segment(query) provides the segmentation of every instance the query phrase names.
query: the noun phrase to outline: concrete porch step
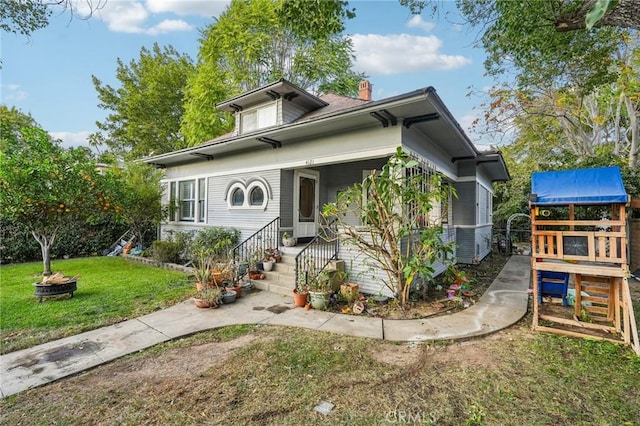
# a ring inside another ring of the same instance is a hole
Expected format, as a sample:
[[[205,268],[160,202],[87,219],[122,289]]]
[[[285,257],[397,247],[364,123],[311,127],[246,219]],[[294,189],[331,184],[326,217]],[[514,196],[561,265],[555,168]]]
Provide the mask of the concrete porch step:
[[[264,271],[265,279],[261,280],[253,280],[251,281],[255,287],[261,290],[289,296],[295,287],[295,257],[296,253],[289,253],[283,252],[281,262],[276,263],[275,262],[271,271]]]

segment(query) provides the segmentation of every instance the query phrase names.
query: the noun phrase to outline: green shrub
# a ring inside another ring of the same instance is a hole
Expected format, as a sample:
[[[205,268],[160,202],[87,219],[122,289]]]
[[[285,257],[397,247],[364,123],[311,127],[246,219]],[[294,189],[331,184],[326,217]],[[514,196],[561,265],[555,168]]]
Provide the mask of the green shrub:
[[[107,221],[98,225],[78,224],[70,224],[61,229],[51,251],[51,259],[83,257],[102,254],[104,250],[108,249],[126,230],[126,226]],[[4,264],[11,263],[18,263],[41,260],[41,248],[26,227],[6,220],[0,220],[0,263]]]
[[[180,249],[179,244],[173,241],[154,241],[152,244],[152,256],[155,261],[162,263],[181,263],[180,254]]]
[[[171,241],[178,245],[178,255],[183,264],[193,259],[194,257],[192,253],[193,240],[197,231],[193,230],[189,231],[176,231],[170,230],[168,232],[169,236],[168,241]]]
[[[196,235],[193,244],[197,247],[209,248],[214,250],[216,257],[222,257],[239,242],[240,235],[240,231],[234,228],[218,227],[207,227],[199,231]]]

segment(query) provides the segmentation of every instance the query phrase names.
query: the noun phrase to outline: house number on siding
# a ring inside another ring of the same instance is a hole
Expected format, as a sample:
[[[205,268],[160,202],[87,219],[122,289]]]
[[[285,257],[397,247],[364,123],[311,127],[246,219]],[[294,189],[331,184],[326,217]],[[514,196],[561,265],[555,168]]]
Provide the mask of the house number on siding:
[[[312,165],[316,162],[312,159],[308,159],[310,160],[306,160],[305,163],[307,165]]]

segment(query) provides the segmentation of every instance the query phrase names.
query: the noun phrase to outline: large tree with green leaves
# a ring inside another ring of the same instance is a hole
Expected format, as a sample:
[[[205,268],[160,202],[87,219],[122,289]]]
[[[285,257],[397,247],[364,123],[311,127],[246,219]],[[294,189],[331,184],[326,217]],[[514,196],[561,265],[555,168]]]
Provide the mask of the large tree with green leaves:
[[[43,275],[51,274],[50,251],[63,225],[82,222],[99,221],[103,215],[117,213],[121,210],[117,200],[113,198],[111,188],[104,176],[99,173],[90,150],[86,148],[64,148],[46,132],[37,126],[30,125],[21,127],[18,131],[2,135],[2,150],[0,154],[0,204],[3,218],[22,225],[27,228],[40,245],[43,262]]]
[[[98,93],[99,107],[110,112],[104,121],[97,123],[99,131],[91,136],[92,145],[105,146],[116,155],[132,159],[148,155],[169,152],[187,146],[179,129],[183,113],[185,84],[194,72],[194,65],[188,55],[180,54],[171,46],[161,47],[155,42],[150,50],[145,47],[141,49],[139,58],[126,64],[118,58],[116,76],[120,83],[120,87],[114,87],[102,83],[96,76],[92,76],[94,85]]]
[[[69,11],[71,17],[79,17],[82,19],[86,19],[90,17],[94,11],[99,10],[104,4],[106,0],[99,0],[95,1],[89,0],[82,1],[66,0],[0,0],[0,28],[2,31],[15,33],[29,36],[31,33],[48,25],[49,19],[57,8],[60,12]]]
[[[489,1],[459,0],[458,5],[462,14],[471,25],[481,29],[482,33],[480,43],[488,55],[484,65],[488,73],[495,77],[515,74],[519,88],[552,84],[556,86],[575,85],[584,93],[588,93],[593,87],[616,78],[610,67],[614,62],[614,56],[623,40],[624,30],[614,27],[607,26],[587,31],[557,31],[554,23],[561,17],[578,7],[583,1],[573,1],[563,2],[543,0],[533,0],[525,2],[514,2],[506,0]]]
[[[228,131],[232,124],[231,118],[216,111],[215,103],[265,84],[284,78],[305,89],[320,93],[329,91],[347,95],[357,94],[357,84],[364,76],[352,71],[353,53],[350,40],[342,35],[345,20],[354,16],[354,12],[348,8],[347,2],[339,0],[256,0],[238,1],[234,0],[218,20],[203,30],[200,42],[197,71],[188,84],[184,118],[182,130],[190,144],[197,144]]]
[[[640,4],[635,0],[546,0],[547,5],[553,12],[547,15],[549,21],[549,25],[554,27],[557,32],[564,32],[585,29],[589,29],[595,26],[608,26],[640,30]],[[425,8],[430,7],[435,12],[442,0],[399,0],[400,4],[408,8],[414,14],[421,14]],[[456,0],[459,6],[466,7],[476,5],[481,8],[491,7],[495,0]],[[516,7],[526,6],[523,1],[519,3],[513,2]]]
[[[157,227],[166,216],[166,212],[162,205],[162,197],[164,190],[161,180],[164,176],[163,171],[145,163],[137,162],[128,162],[121,168],[113,168],[108,171],[116,181],[112,187],[115,191],[114,198],[120,208],[120,218],[134,233],[138,242],[144,245],[149,243],[150,235],[156,231]]]

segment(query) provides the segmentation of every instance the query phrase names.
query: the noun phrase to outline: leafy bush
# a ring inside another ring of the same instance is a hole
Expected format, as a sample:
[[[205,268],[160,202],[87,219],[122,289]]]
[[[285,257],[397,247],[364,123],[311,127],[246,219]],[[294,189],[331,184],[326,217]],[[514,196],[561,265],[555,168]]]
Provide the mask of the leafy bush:
[[[224,257],[231,248],[238,244],[241,235],[240,231],[234,228],[218,227],[207,227],[197,231],[168,231],[168,237],[166,241],[174,243],[177,247],[178,257],[183,264],[189,261],[196,261],[196,253],[205,249],[212,252],[213,257],[218,258]]]
[[[207,227],[199,231],[196,235],[193,244],[196,247],[200,247],[213,249],[216,257],[224,257],[231,248],[238,244],[240,236],[240,231],[234,228],[216,227]]]
[[[105,222],[97,225],[77,224],[64,226],[59,233],[51,251],[51,258],[80,257],[99,255],[119,238],[126,230],[125,225],[118,225],[112,222]],[[0,220],[0,263],[4,264],[11,263],[18,263],[37,260],[41,260],[42,256],[40,247],[28,230],[22,225],[4,220]]]
[[[197,231],[192,230],[190,231],[168,231],[169,236],[168,241],[174,242],[178,247],[179,258],[181,259],[182,263],[186,263],[190,260],[193,260],[194,256],[192,253],[192,247],[194,238]]]
[[[173,241],[154,241],[152,244],[152,256],[155,261],[162,263],[180,263],[180,248],[179,244]]]

